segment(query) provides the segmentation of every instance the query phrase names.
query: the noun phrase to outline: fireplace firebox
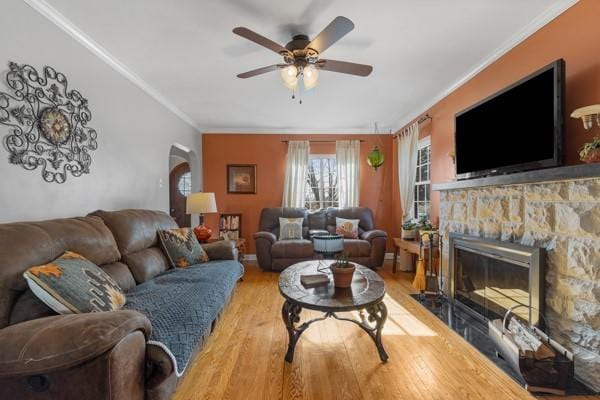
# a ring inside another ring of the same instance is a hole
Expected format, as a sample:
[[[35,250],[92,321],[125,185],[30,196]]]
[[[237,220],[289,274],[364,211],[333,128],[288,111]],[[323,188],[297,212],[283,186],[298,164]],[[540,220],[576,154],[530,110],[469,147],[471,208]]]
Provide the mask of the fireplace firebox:
[[[450,300],[475,317],[484,321],[503,317],[507,310],[514,308],[514,313],[532,325],[541,326],[543,321],[544,303],[544,269],[545,249],[527,246],[454,233],[450,233],[449,245],[450,249]],[[514,307],[521,305],[526,307]]]

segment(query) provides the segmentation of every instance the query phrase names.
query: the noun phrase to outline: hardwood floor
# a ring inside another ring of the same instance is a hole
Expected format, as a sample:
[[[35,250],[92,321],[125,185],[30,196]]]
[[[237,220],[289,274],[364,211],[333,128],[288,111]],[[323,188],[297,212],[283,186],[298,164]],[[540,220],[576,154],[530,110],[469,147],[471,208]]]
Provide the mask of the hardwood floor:
[[[287,347],[287,333],[281,318],[282,299],[277,286],[279,274],[264,272],[254,265],[246,265],[246,274],[243,282],[239,282],[235,295],[204,349],[189,368],[173,398],[177,400],[204,399],[447,399],[532,399],[527,392],[409,296],[411,275],[404,273],[391,274],[389,264],[380,271],[386,282],[389,316],[384,330],[383,343],[391,359],[385,364],[380,362],[375,346],[366,333],[350,323],[329,319],[312,325],[299,339],[293,363],[285,363],[284,358]],[[320,314],[305,310],[301,314],[304,320]]]

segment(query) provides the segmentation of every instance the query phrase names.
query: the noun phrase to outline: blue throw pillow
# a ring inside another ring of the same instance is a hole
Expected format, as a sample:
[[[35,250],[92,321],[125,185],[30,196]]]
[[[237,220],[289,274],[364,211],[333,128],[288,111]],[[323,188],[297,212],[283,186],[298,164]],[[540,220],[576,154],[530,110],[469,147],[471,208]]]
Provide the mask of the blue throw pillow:
[[[190,228],[175,228],[177,229],[163,230],[159,231],[158,233],[161,244],[170,262],[172,267],[185,268],[189,266],[209,261],[209,257],[205,251],[201,246]]]
[[[118,285],[109,275],[96,265],[79,254],[67,251],[57,259],[45,265],[31,267],[23,273],[24,277],[33,293],[43,302],[55,311],[61,314],[70,314],[119,310],[124,304],[126,299],[124,293]]]

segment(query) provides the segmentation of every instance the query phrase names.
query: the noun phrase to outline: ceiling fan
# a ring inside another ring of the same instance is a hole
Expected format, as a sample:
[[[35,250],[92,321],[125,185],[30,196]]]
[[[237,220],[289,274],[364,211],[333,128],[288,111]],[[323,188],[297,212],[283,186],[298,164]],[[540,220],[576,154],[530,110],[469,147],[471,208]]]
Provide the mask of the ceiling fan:
[[[368,76],[372,71],[373,67],[369,65],[319,58],[322,53],[352,30],[354,26],[353,22],[347,18],[338,16],[315,37],[311,40],[304,34],[294,35],[291,41],[287,43],[285,47],[245,27],[237,27],[233,29],[234,33],[275,52],[283,57],[283,62],[245,72],[237,75],[237,77],[245,79],[273,71],[280,70],[281,77],[286,87],[292,90],[297,91],[301,80],[305,90],[313,89],[317,83],[320,70],[342,73],[360,76]]]

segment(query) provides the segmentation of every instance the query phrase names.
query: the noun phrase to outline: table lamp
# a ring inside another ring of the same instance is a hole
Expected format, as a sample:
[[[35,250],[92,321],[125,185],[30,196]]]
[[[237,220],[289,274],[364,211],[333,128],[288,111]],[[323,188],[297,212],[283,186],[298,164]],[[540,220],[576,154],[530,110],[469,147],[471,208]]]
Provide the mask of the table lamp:
[[[340,253],[344,251],[344,240],[342,235],[338,234],[320,234],[313,236],[313,240],[314,252],[322,254],[324,259],[335,259],[336,254]]]
[[[193,229],[194,232],[199,242],[204,243],[212,236],[212,230],[208,227],[204,225],[204,213],[216,213],[217,209],[215,197],[214,193],[202,192],[190,194],[187,198],[186,205],[186,214],[199,214],[199,225]]]

